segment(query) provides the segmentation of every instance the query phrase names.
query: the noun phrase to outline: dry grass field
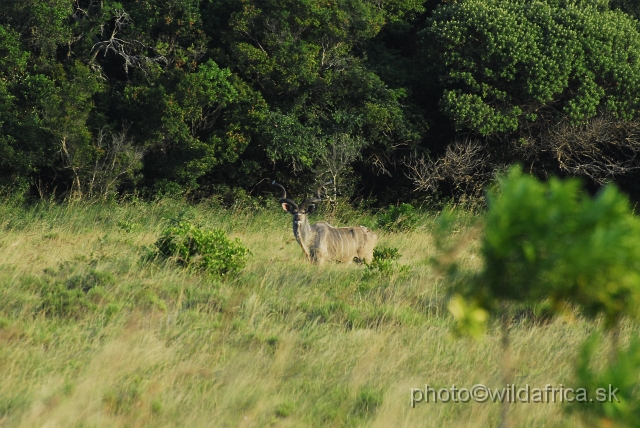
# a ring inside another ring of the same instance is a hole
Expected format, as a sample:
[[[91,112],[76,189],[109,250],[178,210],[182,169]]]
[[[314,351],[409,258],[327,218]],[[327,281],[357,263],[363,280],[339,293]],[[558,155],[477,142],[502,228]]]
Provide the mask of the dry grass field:
[[[436,252],[432,230],[435,214],[422,214],[418,229],[405,233],[387,233],[378,229],[379,245],[397,248],[402,256],[394,270],[384,273],[371,272],[364,266],[330,265],[322,268],[306,263],[291,231],[290,216],[278,209],[223,209],[207,203],[196,206],[170,200],[151,203],[41,205],[26,208],[9,201],[0,204],[0,424],[4,427],[357,427],[482,427],[498,425],[501,407],[498,403],[422,403],[410,408],[410,388],[484,385],[503,387],[499,328],[494,324],[481,340],[457,339],[451,335],[451,317],[445,307],[450,286],[430,263]],[[511,333],[516,385],[572,385],[574,363],[579,347],[595,326],[579,319],[544,322],[528,319],[514,320]],[[163,262],[145,260],[145,254],[171,218],[186,218],[203,227],[221,228],[252,250],[246,268],[236,277],[219,280]],[[509,406],[513,427],[581,427],[579,418],[568,414],[562,404],[520,403]],[[460,256],[467,269],[480,269],[477,239],[467,243]],[[375,225],[374,217],[347,211],[339,214],[333,223]],[[470,217],[462,215],[451,239],[464,232]]]

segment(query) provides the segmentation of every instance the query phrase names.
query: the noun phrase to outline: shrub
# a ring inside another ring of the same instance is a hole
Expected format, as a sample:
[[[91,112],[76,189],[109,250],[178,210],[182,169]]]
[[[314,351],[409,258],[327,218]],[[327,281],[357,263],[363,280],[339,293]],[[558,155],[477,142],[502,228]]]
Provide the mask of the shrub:
[[[413,230],[417,224],[418,220],[417,215],[413,206],[407,203],[403,203],[398,206],[390,205],[388,210],[379,215],[378,224],[380,228],[394,232]]]
[[[584,314],[593,318],[603,316],[606,328],[618,328],[621,317],[639,318],[640,298],[640,222],[633,213],[627,199],[613,186],[604,186],[593,199],[581,189],[580,181],[551,179],[544,183],[522,173],[520,167],[513,167],[500,184],[499,192],[489,191],[482,249],[484,270],[461,287],[469,300],[455,293],[450,301],[449,309],[456,321],[456,332],[479,336],[491,315],[500,315],[503,352],[502,366],[506,383],[510,383],[514,372],[510,365],[508,303],[543,308],[542,302],[548,302],[548,315],[578,304]],[[587,364],[598,344],[589,342],[578,365],[579,380],[592,389],[607,384],[619,389],[625,400],[580,407],[588,421],[596,426],[637,426],[638,404],[635,384],[628,379],[637,380],[637,370],[640,366],[640,347],[636,344],[617,356],[617,362],[600,374],[592,371]],[[505,408],[501,425],[507,426]]]
[[[401,256],[398,249],[393,247],[378,247],[374,249],[372,262],[370,264],[366,264],[367,268],[371,271],[377,271],[381,273],[387,273],[393,270],[393,268],[397,261]]]
[[[40,291],[42,298],[42,303],[39,309],[44,312],[47,316],[56,316],[77,319],[85,315],[94,311],[98,308],[98,304],[104,300],[105,289],[114,284],[114,279],[112,275],[106,272],[100,272],[91,270],[84,274],[78,274],[71,277],[65,281],[58,278],[46,278]]]
[[[568,303],[579,305],[585,315],[593,317],[603,314],[607,327],[614,326],[622,316],[638,317],[640,301],[640,221],[633,214],[627,199],[614,186],[604,186],[596,197],[592,198],[582,190],[579,181],[551,179],[545,184],[525,174],[517,167],[511,170],[500,186],[500,192],[489,192],[489,209],[486,217],[482,249],[484,269],[476,281],[467,281],[464,293],[483,309],[494,311],[505,301],[527,303],[531,304],[549,299],[554,308],[561,309]],[[465,319],[459,312],[457,319]]]
[[[238,239],[233,241],[228,238],[223,231],[218,229],[208,230],[200,228],[186,221],[181,221],[164,230],[162,234],[155,244],[158,253],[162,258],[175,260],[179,264],[185,267],[194,268],[212,275],[221,276],[237,273],[245,266],[250,251],[242,245]]]
[[[555,120],[579,123],[603,110],[628,120],[637,114],[638,103],[636,97],[640,80],[640,38],[634,19],[619,11],[609,10],[608,2],[597,0],[563,1],[485,0],[445,2],[434,11],[425,33],[431,58],[444,89],[440,104],[443,111],[454,123],[457,130],[466,128],[483,135],[508,132]],[[609,84],[607,76],[616,76],[616,84]]]
[[[616,347],[611,361],[599,370],[595,369],[592,362],[596,359],[598,352],[605,344],[600,334],[593,334],[583,346],[576,365],[576,376],[574,390],[584,388],[592,398],[588,405],[575,400],[569,404],[569,411],[580,413],[586,426],[601,427],[609,426],[622,427],[637,427],[640,416],[640,395],[638,391],[637,377],[640,370],[640,340],[636,337],[632,337],[628,345],[623,347]],[[615,392],[615,396],[610,396],[609,392]]]

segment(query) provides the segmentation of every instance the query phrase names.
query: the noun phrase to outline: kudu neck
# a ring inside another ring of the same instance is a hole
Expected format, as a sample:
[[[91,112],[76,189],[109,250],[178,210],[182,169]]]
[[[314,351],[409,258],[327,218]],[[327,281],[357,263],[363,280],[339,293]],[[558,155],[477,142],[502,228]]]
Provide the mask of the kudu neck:
[[[294,235],[297,241],[300,245],[307,258],[310,259],[311,256],[310,251],[310,245],[311,228],[307,218],[306,219],[306,215],[297,222],[295,216],[293,223],[293,229]]]
[[[311,229],[307,216],[301,216],[300,221],[296,221],[294,216],[293,223],[293,229],[294,235],[296,239],[301,245],[306,246],[308,238],[310,237]]]

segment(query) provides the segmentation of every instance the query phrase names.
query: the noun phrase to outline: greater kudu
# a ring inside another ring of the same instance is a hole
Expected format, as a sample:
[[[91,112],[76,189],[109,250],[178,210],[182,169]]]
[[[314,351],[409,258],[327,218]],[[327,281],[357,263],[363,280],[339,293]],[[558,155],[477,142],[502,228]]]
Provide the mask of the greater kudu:
[[[283,195],[279,201],[285,211],[293,215],[293,230],[295,238],[302,248],[304,253],[308,260],[321,265],[328,261],[336,261],[349,264],[356,259],[360,262],[372,263],[373,251],[377,241],[377,235],[364,226],[342,227],[336,228],[325,222],[319,222],[311,225],[308,220],[308,215],[315,211],[316,204],[322,202],[320,194],[321,185],[316,194],[316,198],[311,198],[304,201],[299,206],[292,200],[287,198],[287,192],[283,186],[273,181],[272,185],[282,189]]]

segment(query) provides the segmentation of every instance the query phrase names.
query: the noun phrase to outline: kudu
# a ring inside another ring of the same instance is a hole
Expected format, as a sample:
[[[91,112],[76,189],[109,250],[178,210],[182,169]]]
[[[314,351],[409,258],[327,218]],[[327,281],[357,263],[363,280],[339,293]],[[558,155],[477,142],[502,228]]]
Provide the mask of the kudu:
[[[293,233],[308,260],[321,265],[328,261],[336,261],[349,264],[356,259],[360,262],[372,263],[373,251],[377,241],[377,235],[364,226],[342,227],[336,228],[325,222],[319,222],[311,225],[307,216],[315,211],[316,204],[322,202],[320,195],[320,190],[324,185],[320,186],[316,193],[316,198],[311,198],[304,201],[298,206],[293,200],[287,198],[287,192],[283,186],[273,181],[272,185],[282,189],[284,195],[279,200],[284,210],[293,216]]]

